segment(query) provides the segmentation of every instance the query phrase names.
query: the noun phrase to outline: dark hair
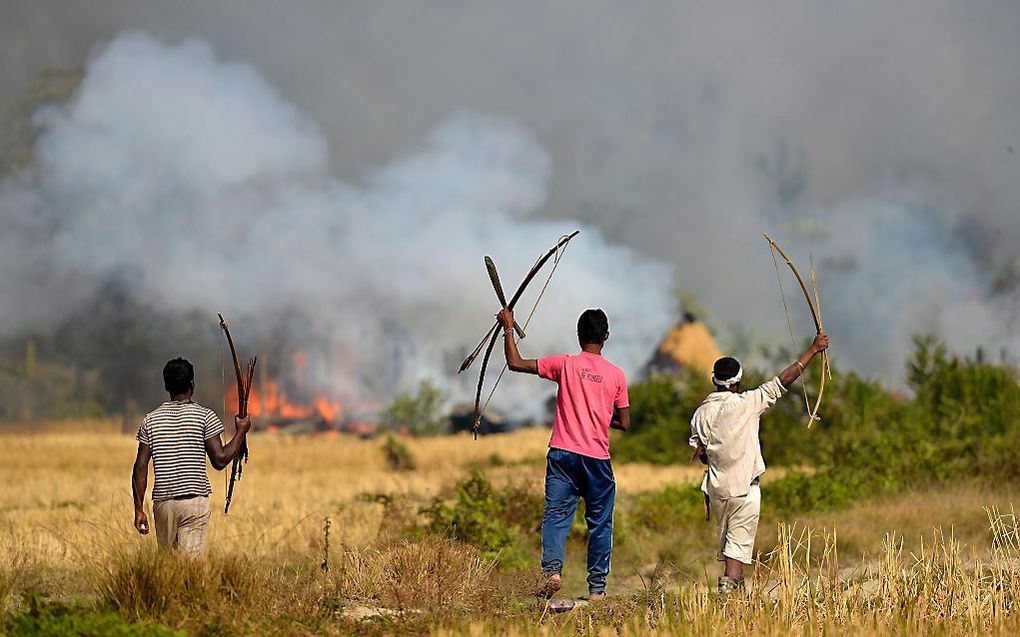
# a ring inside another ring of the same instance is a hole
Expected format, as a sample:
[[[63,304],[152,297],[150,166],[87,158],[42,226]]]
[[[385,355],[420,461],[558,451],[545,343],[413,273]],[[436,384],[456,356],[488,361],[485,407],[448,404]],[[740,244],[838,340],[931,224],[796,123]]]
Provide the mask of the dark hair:
[[[716,379],[723,381],[729,380],[735,377],[741,368],[740,363],[735,359],[731,357],[724,357],[716,361],[713,368],[713,373]]]
[[[590,344],[603,344],[608,337],[609,328],[608,319],[603,310],[599,309],[588,309],[581,314],[578,320],[577,328],[578,338],[581,345]]]
[[[194,369],[192,364],[188,360],[178,357],[167,362],[163,370],[164,385],[167,392],[173,397],[186,393],[191,387],[194,380]]]

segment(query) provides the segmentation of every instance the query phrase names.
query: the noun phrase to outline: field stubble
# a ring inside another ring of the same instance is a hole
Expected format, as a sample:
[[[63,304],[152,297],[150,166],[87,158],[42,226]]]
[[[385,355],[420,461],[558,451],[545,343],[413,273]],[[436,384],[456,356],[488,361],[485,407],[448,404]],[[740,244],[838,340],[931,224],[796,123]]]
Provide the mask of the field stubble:
[[[534,572],[502,572],[472,547],[441,537],[387,538],[381,532],[385,508],[375,496],[403,496],[420,503],[449,494],[474,468],[482,467],[494,483],[526,484],[540,493],[546,430],[471,441],[467,436],[407,441],[418,467],[412,472],[392,472],[385,464],[380,441],[256,436],[252,442],[252,463],[239,486],[231,516],[212,516],[209,558],[191,563],[155,553],[153,536],[140,537],[131,530],[130,469],[135,443],[130,437],[103,432],[0,435],[0,601],[8,612],[24,607],[24,591],[34,591],[48,599],[93,608],[112,608],[127,621],[160,622],[197,631],[310,633],[413,632],[552,634],[567,630],[598,634],[608,630],[628,634],[717,632],[759,634],[802,632],[1013,632],[1019,627],[1014,610],[1020,591],[1018,532],[1012,511],[986,513],[983,506],[1008,506],[1013,492],[985,492],[972,487],[944,493],[912,493],[829,514],[803,517],[795,527],[780,526],[767,514],[758,548],[766,553],[747,594],[722,604],[711,595],[711,528],[707,526],[688,539],[665,533],[653,538],[634,528],[615,556],[612,600],[587,606],[566,615],[552,616],[522,595],[534,585]],[[676,483],[695,484],[701,473],[696,467],[616,466],[622,511],[631,495]],[[664,553],[674,560],[689,558],[667,548],[688,541],[701,574],[660,568]],[[583,558],[575,548],[569,558],[574,587],[581,581]],[[213,474],[214,511],[222,511],[222,474]],[[324,518],[331,518],[331,552],[324,556]],[[840,536],[811,530],[824,527],[839,529]],[[319,567],[328,556],[329,570]]]

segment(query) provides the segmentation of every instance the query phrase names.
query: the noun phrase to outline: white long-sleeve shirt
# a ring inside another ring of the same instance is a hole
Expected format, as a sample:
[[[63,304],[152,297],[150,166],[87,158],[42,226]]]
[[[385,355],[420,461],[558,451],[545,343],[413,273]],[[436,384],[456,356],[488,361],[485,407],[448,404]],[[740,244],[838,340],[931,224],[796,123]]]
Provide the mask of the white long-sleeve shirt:
[[[727,392],[714,392],[708,396],[692,417],[690,445],[695,448],[702,446],[706,449],[708,457],[708,469],[701,489],[713,499],[724,499],[744,496],[749,492],[751,483],[765,471],[765,464],[761,452],[759,437],[760,416],[769,408],[787,391],[776,377],[753,390],[739,393]]]

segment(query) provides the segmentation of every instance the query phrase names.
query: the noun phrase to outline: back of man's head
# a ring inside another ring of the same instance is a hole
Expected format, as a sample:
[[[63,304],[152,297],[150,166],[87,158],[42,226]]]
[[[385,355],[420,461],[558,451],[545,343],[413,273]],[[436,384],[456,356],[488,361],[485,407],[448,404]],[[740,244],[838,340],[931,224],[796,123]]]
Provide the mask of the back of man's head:
[[[581,314],[578,320],[577,329],[578,339],[581,345],[600,345],[604,344],[608,337],[609,330],[608,319],[605,313],[602,309],[588,309]]]
[[[729,388],[731,385],[740,383],[741,367],[740,363],[735,358],[729,357],[725,357],[717,360],[714,365],[713,370],[713,381],[717,386]]]
[[[191,388],[194,381],[194,369],[192,365],[188,360],[178,357],[167,362],[163,370],[163,376],[165,389],[172,397],[186,394]]]

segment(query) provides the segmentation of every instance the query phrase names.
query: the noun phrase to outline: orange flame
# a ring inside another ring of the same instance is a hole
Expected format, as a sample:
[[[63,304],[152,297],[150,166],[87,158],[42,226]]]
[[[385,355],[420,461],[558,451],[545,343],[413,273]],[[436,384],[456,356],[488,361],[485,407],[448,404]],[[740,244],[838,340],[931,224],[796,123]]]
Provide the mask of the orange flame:
[[[302,405],[291,402],[275,381],[267,380],[262,388],[253,387],[249,399],[248,407],[249,415],[256,418],[263,417],[273,417],[285,419],[304,419],[317,416],[328,422],[334,422],[340,414],[342,410],[340,402],[331,399],[323,395],[316,396],[310,405]],[[233,384],[228,387],[226,394],[226,402],[228,410],[237,403],[237,386]]]

